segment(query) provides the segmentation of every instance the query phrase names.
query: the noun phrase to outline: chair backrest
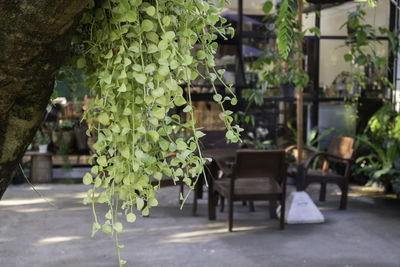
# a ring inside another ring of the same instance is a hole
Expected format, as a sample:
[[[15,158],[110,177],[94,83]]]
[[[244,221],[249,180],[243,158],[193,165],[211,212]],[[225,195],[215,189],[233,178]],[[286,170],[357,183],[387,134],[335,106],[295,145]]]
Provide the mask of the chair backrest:
[[[234,143],[230,143],[228,144],[225,137],[226,131],[203,131],[206,135],[198,141],[200,141],[200,147],[203,149],[228,148],[238,148],[238,144]]]
[[[349,137],[345,137],[333,136],[329,145],[327,152],[336,156],[346,159],[351,159],[353,154],[353,146],[355,141],[354,138]],[[323,163],[322,170],[327,170],[329,167],[329,163],[325,160]],[[329,160],[341,162],[343,163],[343,161],[331,159]]]
[[[347,159],[351,159],[351,158],[353,154],[353,146],[355,141],[354,138],[349,137],[345,137],[333,136],[332,138],[327,152],[336,156]]]
[[[280,182],[286,179],[286,171],[287,167],[286,160],[286,155],[284,150],[256,150],[244,149],[237,151],[236,162],[234,166],[234,178],[250,178],[265,177],[272,178]]]

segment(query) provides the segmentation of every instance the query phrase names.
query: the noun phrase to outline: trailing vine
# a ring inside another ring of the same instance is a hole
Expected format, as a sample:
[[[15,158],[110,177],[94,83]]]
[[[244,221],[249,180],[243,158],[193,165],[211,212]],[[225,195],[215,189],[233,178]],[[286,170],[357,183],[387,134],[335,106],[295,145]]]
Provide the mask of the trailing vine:
[[[90,126],[87,134],[97,138],[94,148],[96,152],[91,159],[92,169],[83,178],[84,184],[92,186],[83,202],[92,204],[94,219],[92,235],[101,229],[105,234],[114,234],[117,245],[120,266],[126,262],[120,259],[120,250],[122,246],[118,244],[118,235],[123,229],[123,221],[134,222],[138,213],[146,217],[151,207],[157,206],[156,189],[152,184],[152,178],[160,181],[166,177],[172,177],[175,182],[182,180],[192,191],[203,170],[206,159],[202,158],[198,141],[205,134],[195,127],[191,96],[191,82],[199,76],[209,79],[212,85],[216,81],[222,82],[221,75],[224,70],[216,70],[214,58],[218,46],[216,40],[219,36],[224,38],[228,29],[233,36],[233,29],[224,23],[227,21],[219,16],[224,1],[198,0],[103,0],[91,1],[83,17],[77,33],[73,40],[75,49],[79,50],[79,56],[75,58],[77,67],[84,71],[87,84],[90,88],[93,98],[84,116]],[[238,142],[241,127],[232,125],[231,111],[224,109],[224,103],[228,101],[234,106],[237,102],[236,96],[223,98],[214,87],[214,100],[221,105],[223,119],[227,129],[226,137],[229,142]],[[95,202],[107,205],[108,209],[104,219],[96,214]],[[187,121],[177,113],[178,109],[189,114],[191,119]],[[178,133],[183,129],[189,138],[184,139]],[[205,66],[205,73],[201,74],[198,68],[201,65]],[[227,90],[232,93],[231,85],[225,85]],[[193,50],[195,46],[200,47],[195,54]],[[174,155],[170,161],[166,160],[172,153]]]
[[[277,44],[280,56],[284,59],[287,59],[295,42],[296,34],[297,23],[296,19],[298,4],[298,0],[283,0],[279,6],[277,17],[275,21],[275,24],[277,28]],[[269,8],[263,8],[264,13],[267,15],[271,9],[272,5],[270,3]],[[264,5],[264,7],[268,5],[267,3],[272,1],[267,1]]]

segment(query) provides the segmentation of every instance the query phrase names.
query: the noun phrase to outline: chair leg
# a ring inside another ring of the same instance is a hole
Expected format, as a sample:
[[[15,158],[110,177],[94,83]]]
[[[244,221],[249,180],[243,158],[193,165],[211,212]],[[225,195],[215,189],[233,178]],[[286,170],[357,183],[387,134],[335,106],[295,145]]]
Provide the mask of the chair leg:
[[[209,190],[208,195],[208,210],[209,220],[216,220],[216,208],[218,197],[218,193]]]
[[[196,186],[197,196],[198,200],[200,197],[202,200],[203,196],[203,191],[204,179],[203,175],[202,175],[199,180],[198,179]]]
[[[273,219],[277,218],[276,212],[277,206],[277,202],[274,200],[270,200],[269,203],[269,208],[270,218]]]
[[[280,213],[281,211],[280,218],[280,229],[283,230],[284,230],[285,216],[285,199],[283,196],[281,199],[281,208]]]
[[[348,182],[346,182],[341,186],[340,187],[342,192],[340,201],[340,205],[339,209],[344,210],[347,208],[347,203],[348,187]]]
[[[228,220],[228,231],[231,232],[232,232],[233,222],[233,200],[231,196],[230,195],[228,199],[229,205],[229,209],[228,213],[229,211]]]
[[[249,201],[249,208],[250,212],[254,212],[255,211],[254,202],[255,201]]]
[[[220,196],[220,211],[221,213],[225,211],[224,210],[225,198],[222,196]]]
[[[326,201],[326,183],[324,182],[322,183],[321,184],[320,192],[319,201],[324,202]]]

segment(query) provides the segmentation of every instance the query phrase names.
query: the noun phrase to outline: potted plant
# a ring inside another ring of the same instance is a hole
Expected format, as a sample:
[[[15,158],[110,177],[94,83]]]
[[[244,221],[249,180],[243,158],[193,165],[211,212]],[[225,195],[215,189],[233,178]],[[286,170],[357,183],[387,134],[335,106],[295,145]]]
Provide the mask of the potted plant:
[[[49,141],[51,141],[49,136],[43,133],[39,130],[38,130],[35,135],[34,140],[35,144],[37,144],[39,149],[39,152],[42,153],[47,153],[48,144],[51,142]]]
[[[262,86],[266,87],[270,89],[274,87],[278,87],[280,91],[280,96],[285,97],[294,97],[294,93],[295,87],[293,82],[296,75],[296,68],[292,68],[291,64],[295,64],[294,59],[290,58],[285,62],[281,59],[277,53],[273,52],[261,59],[265,62],[258,64],[257,62],[254,67],[258,67],[261,64],[261,69],[259,72],[259,80]]]

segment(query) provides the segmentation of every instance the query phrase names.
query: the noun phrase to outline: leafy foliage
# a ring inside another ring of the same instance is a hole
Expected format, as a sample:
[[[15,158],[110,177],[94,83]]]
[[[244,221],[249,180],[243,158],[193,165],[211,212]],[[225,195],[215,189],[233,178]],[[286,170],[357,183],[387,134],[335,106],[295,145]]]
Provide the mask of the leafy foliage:
[[[347,85],[348,92],[353,91],[354,99],[351,101],[356,102],[362,89],[369,87],[375,86],[379,84],[383,87],[387,87],[394,89],[393,85],[386,77],[385,72],[389,70],[389,66],[386,58],[377,54],[376,51],[375,45],[381,43],[376,34],[375,28],[371,25],[365,22],[366,11],[359,6],[357,6],[356,10],[349,13],[347,21],[340,28],[347,27],[349,32],[346,44],[350,52],[344,55],[344,60],[350,64],[352,69],[351,70],[350,81]],[[379,28],[379,32],[380,34],[388,37],[389,41],[390,49],[397,54],[398,45],[398,41],[394,34],[387,29]],[[367,75],[366,70],[371,68],[376,72]],[[374,3],[374,1],[369,1],[370,5]]]
[[[317,28],[307,29],[301,32],[301,24],[297,21],[298,7],[298,3],[294,0],[286,0],[281,2],[278,8],[278,16],[269,13],[272,2],[268,1],[263,5],[269,8],[263,8],[267,20],[273,20],[275,27],[267,27],[268,33],[276,33],[278,50],[270,49],[266,50],[262,56],[255,62],[253,69],[261,69],[259,74],[260,78],[261,87],[275,86],[283,86],[297,88],[303,88],[308,84],[309,78],[307,74],[301,66],[304,55],[302,49],[303,38],[306,31],[314,32],[319,36],[319,32]]]
[[[375,182],[378,182],[385,185],[400,183],[399,174],[400,176],[400,138],[399,134],[400,122],[400,114],[393,110],[393,104],[387,103],[371,117],[363,133],[358,138],[356,145],[361,152],[361,155],[355,160],[356,166],[354,170],[356,174],[362,174],[367,175],[369,179],[368,184]]]
[[[73,41],[81,55],[75,59],[76,66],[82,69],[86,76],[86,81],[94,97],[84,115],[90,126],[87,134],[98,138],[94,146],[96,153],[91,160],[93,166],[90,173],[84,174],[83,183],[94,186],[88,192],[84,202],[92,204],[94,214],[93,235],[100,229],[105,233],[115,235],[119,254],[117,234],[124,229],[119,215],[125,216],[127,222],[134,222],[138,213],[147,217],[150,208],[158,205],[155,189],[151,183],[154,179],[160,181],[166,177],[171,177],[176,181],[181,180],[192,189],[202,172],[206,159],[202,158],[198,143],[199,138],[204,135],[200,130],[195,128],[190,90],[191,81],[199,76],[198,65],[205,65],[206,76],[213,84],[216,79],[222,82],[220,74],[215,68],[214,55],[217,49],[216,40],[218,36],[225,38],[226,20],[219,16],[223,2],[188,0],[171,1],[167,0],[102,0],[91,1],[83,17],[78,32]],[[222,117],[227,128],[226,138],[232,142],[238,142],[240,127],[231,125],[233,119],[229,110],[225,110],[223,104],[226,100],[215,89],[214,100],[220,104],[222,111]],[[108,205],[109,209],[103,222],[96,214],[94,207],[95,202]],[[191,120],[186,121],[177,113],[178,108],[190,115]],[[192,51],[195,45],[201,46],[195,55]],[[179,134],[183,129],[188,137],[184,138]],[[236,104],[237,100],[234,96],[229,102]],[[181,84],[187,84],[185,93]],[[175,156],[168,162],[171,152]],[[231,85],[225,85],[231,93]],[[126,263],[120,259],[120,265]],[[101,192],[96,197],[96,190]]]
[[[33,141],[38,145],[42,145],[49,144],[51,141],[49,136],[41,131],[42,130],[38,130],[35,134],[34,139]]]
[[[277,43],[280,55],[284,60],[288,57],[294,42],[295,37],[296,21],[297,9],[298,7],[297,0],[283,0],[279,8],[278,12],[278,16],[275,22],[277,29]]]
[[[320,151],[321,150],[320,146],[320,142],[327,136],[335,132],[335,128],[328,128],[323,131],[319,132],[318,127],[319,126],[316,126],[311,129],[309,136],[304,144],[304,148],[311,151],[316,152]],[[288,141],[292,144],[297,144],[297,131],[294,126],[290,123],[288,123],[287,126],[289,130],[290,130],[292,134],[292,138]]]
[[[277,49],[273,46],[267,46],[267,48],[252,66],[253,70],[258,72],[259,80],[258,88],[244,90],[243,96],[247,103],[244,112],[239,112],[235,115],[245,128],[247,124],[255,125],[254,117],[248,114],[253,104],[260,106],[263,104],[264,96],[269,89],[274,89],[277,87],[286,88],[293,93],[296,88],[302,89],[308,84],[309,78],[307,74],[302,67],[302,61],[304,57],[302,49],[303,38],[306,31],[313,31],[319,36],[319,29],[307,29],[301,32],[301,24],[297,21],[298,9],[298,2],[295,0],[285,0],[280,2],[277,6],[278,14],[269,14],[273,6],[273,1],[265,1],[262,9],[265,15],[264,21],[266,21],[266,34],[277,35]],[[270,141],[265,139],[262,134],[257,134],[257,129],[256,128],[249,136],[253,144],[261,148],[267,148],[271,147]]]

